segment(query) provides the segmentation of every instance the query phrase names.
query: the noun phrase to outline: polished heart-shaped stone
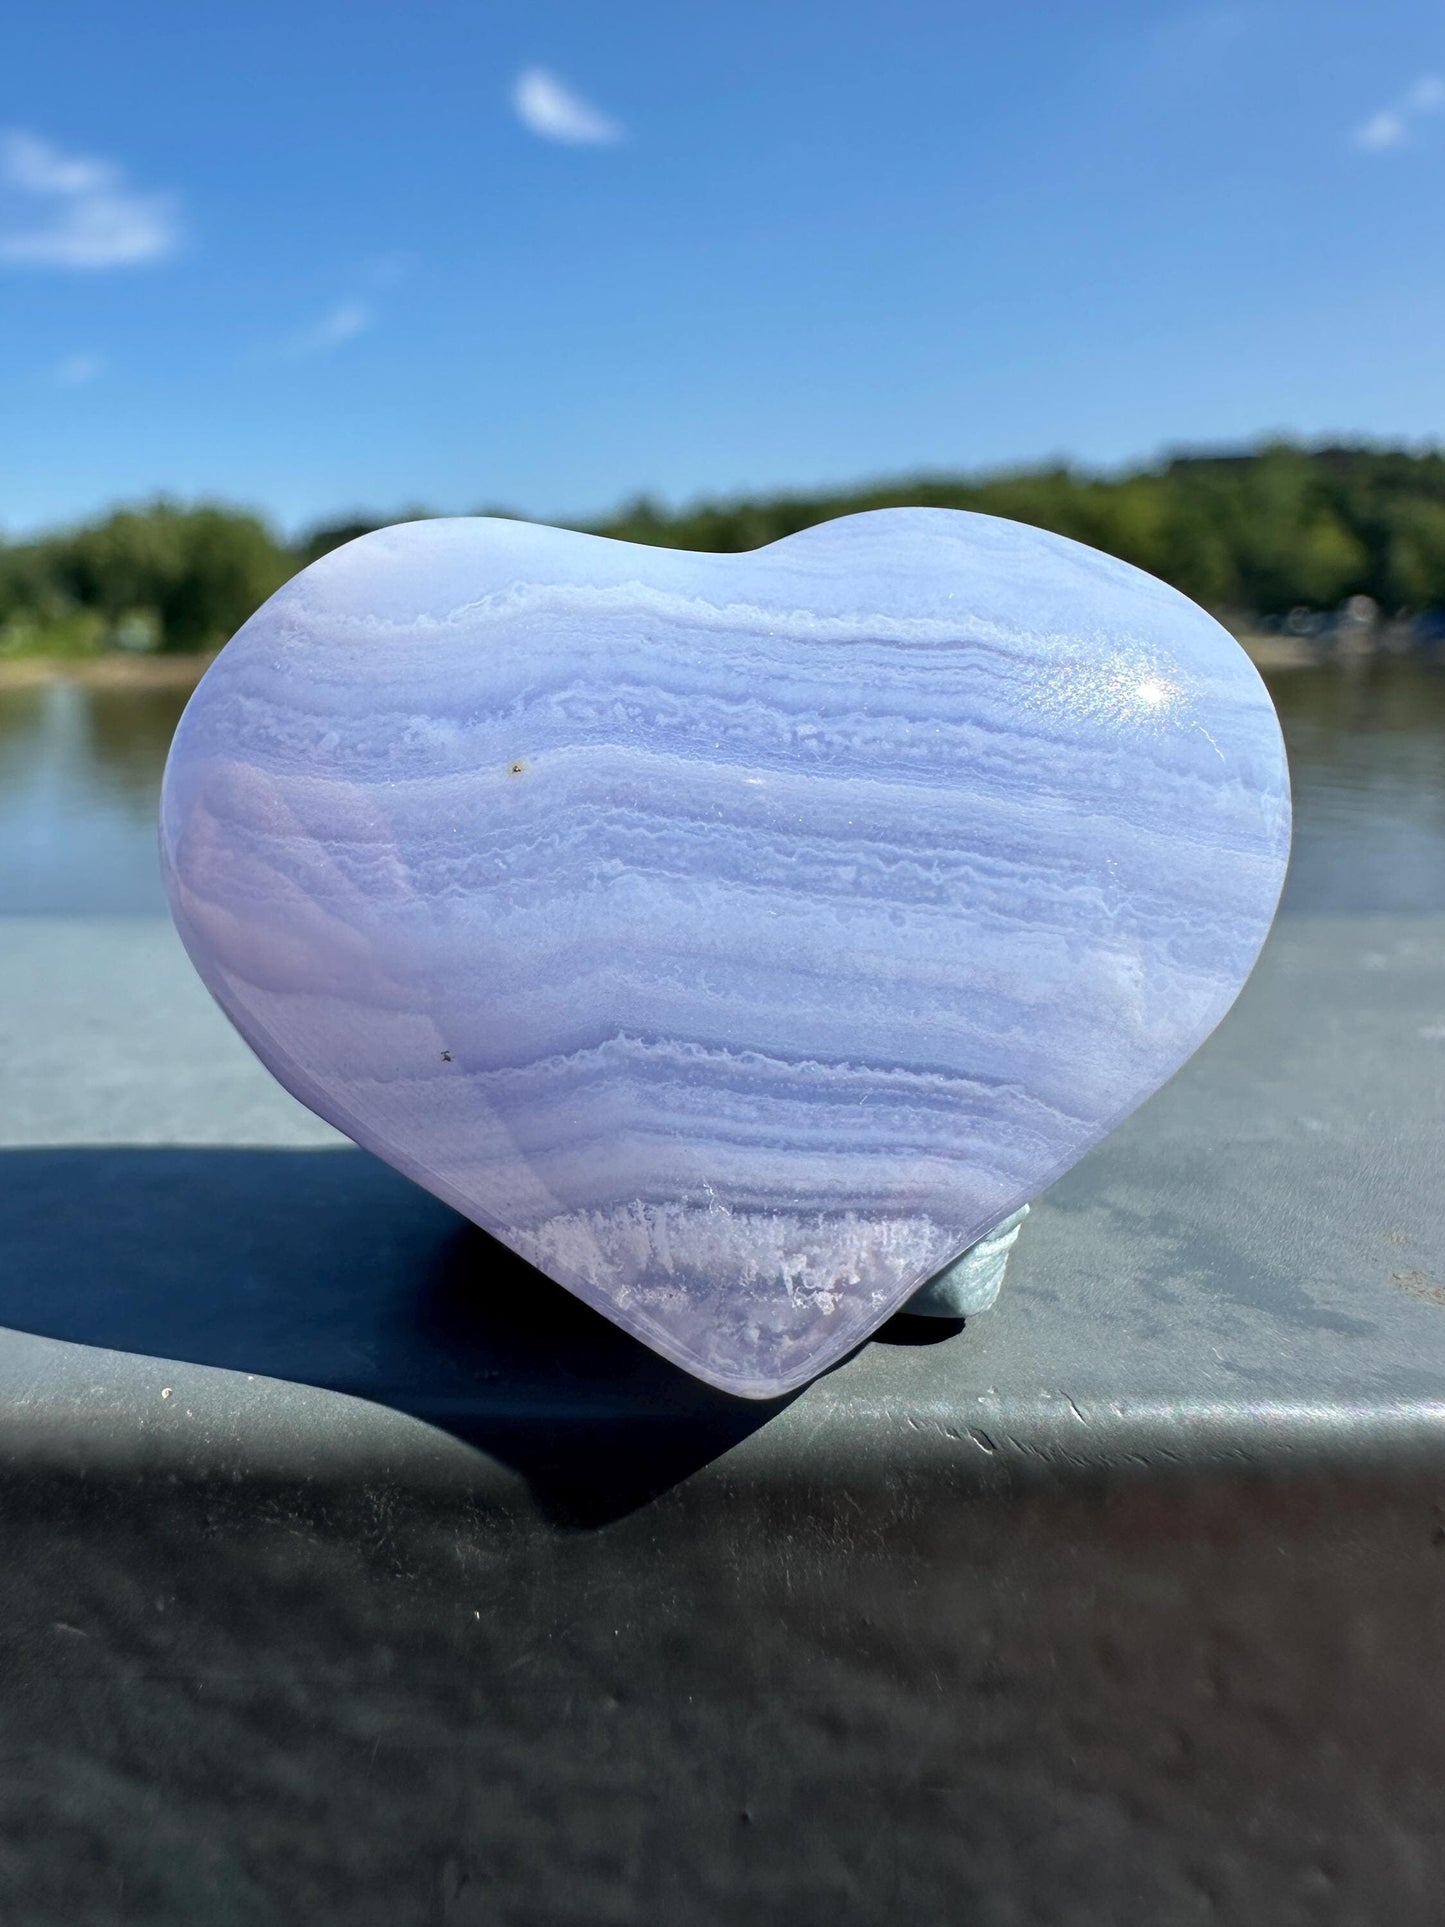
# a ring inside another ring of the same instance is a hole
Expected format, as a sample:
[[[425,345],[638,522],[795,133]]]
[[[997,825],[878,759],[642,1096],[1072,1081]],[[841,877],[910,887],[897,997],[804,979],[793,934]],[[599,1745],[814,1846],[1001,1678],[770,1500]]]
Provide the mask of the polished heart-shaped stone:
[[[1009,521],[952,511],[890,510],[844,518],[742,556],[656,550],[501,519],[439,519],[369,534],[306,568],[249,621],[205,675],[180,724],[164,778],[161,841],[175,918],[196,967],[240,1032],[293,1094],[679,1365],[735,1393],[766,1397],[794,1388],[845,1354],[955,1255],[1054,1179],[1167,1078],[1217,1025],[1247,976],[1274,914],[1290,842],[1287,772],[1273,706],[1243,651],[1211,617],[1159,581],[1082,546]]]

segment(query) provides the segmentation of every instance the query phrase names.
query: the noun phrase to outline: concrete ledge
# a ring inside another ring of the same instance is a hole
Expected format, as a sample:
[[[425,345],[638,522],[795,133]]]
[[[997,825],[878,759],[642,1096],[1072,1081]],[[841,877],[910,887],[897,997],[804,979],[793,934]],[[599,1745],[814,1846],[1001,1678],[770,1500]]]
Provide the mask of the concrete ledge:
[[[1445,918],[1285,921],[1239,1008],[1191,1067],[1038,1204],[996,1310],[934,1344],[932,1320],[900,1325],[785,1405],[743,1406],[687,1381],[289,1104],[223,1027],[160,924],[13,922],[0,927],[0,1051],[7,1066],[0,1192],[0,1663],[8,1738],[0,1775],[0,1891],[17,1921],[427,1923],[998,1922],[1434,1922],[1445,1861],[1437,1804],[1445,1751],[1445,1200],[1438,1162],[1445,1069]]]
[[[821,1440],[839,1467],[951,1437],[958,1478],[1139,1467],[1222,1463],[1282,1469],[1445,1447],[1445,1194],[1438,1160],[1445,1080],[1445,918],[1285,920],[1236,1011],[1188,1069],[1039,1203],[1019,1242],[1000,1307],[940,1344],[930,1323],[901,1324],[792,1402],[751,1411],[676,1374],[427,1197],[308,1117],[253,1062],[195,983],[168,927],[152,920],[0,923],[0,1050],[7,1065],[0,1197],[0,1424],[13,1452],[64,1450],[205,1472],[237,1461],[308,1474],[321,1456],[366,1477],[371,1437],[389,1465],[400,1448],[427,1462],[438,1448],[398,1413],[483,1444],[490,1428],[662,1433],[701,1427],[785,1465]]]

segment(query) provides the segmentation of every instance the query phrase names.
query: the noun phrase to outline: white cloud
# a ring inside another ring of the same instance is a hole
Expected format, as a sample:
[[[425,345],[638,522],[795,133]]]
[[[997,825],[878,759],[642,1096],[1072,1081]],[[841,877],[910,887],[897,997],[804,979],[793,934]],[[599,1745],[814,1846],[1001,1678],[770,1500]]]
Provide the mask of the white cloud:
[[[1356,128],[1353,137],[1356,146],[1367,152],[1380,152],[1401,146],[1407,141],[1417,120],[1445,109],[1445,80],[1435,75],[1421,76],[1395,103],[1376,112]]]
[[[1405,121],[1397,111],[1386,109],[1378,112],[1358,127],[1355,134],[1355,145],[1369,151],[1378,151],[1399,145],[1404,140],[1406,131]]]
[[[105,363],[103,357],[92,353],[75,353],[64,358],[55,366],[54,377],[59,386],[74,387],[82,386],[94,380],[104,371]]]
[[[346,300],[337,305],[313,325],[297,334],[290,343],[291,352],[299,356],[326,352],[354,339],[371,328],[376,318],[371,306],[359,300]]]
[[[121,169],[111,161],[66,153],[49,142],[22,130],[0,132],[0,262],[23,266],[99,269],[138,265],[162,259],[174,252],[181,238],[174,196],[140,191],[129,185]]]
[[[520,73],[513,88],[513,106],[518,117],[529,130],[545,139],[572,145],[603,145],[617,143],[623,136],[622,125],[574,93],[564,82],[546,69],[532,68]]]
[[[348,301],[339,305],[324,318],[315,334],[319,344],[325,346],[335,345],[355,337],[372,326],[374,318],[371,308],[359,301]]]

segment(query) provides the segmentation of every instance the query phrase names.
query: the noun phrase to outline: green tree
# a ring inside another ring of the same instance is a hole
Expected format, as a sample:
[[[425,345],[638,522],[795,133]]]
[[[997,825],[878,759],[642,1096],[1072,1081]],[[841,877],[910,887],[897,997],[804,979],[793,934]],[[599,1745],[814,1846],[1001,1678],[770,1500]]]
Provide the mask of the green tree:
[[[52,582],[72,601],[96,611],[112,625],[137,612],[154,615],[163,648],[176,651],[216,647],[226,640],[290,573],[289,559],[266,526],[257,517],[214,505],[183,508],[162,500],[143,509],[118,510],[99,523],[54,540],[47,564]]]
[[[1312,449],[1276,442],[1252,451],[1178,455],[1162,464],[1114,476],[1093,475],[1059,464],[980,475],[919,475],[835,491],[696,503],[676,511],[641,496],[595,527],[595,531],[628,541],[709,551],[751,550],[828,518],[868,509],[907,504],[974,510],[1013,518],[1092,544],[1156,574],[1208,606],[1242,614],[1279,614],[1298,604],[1327,609],[1354,592],[1370,593],[1388,609],[1445,604],[1445,454],[1347,445]],[[0,548],[0,649],[86,650],[155,633],[165,649],[210,649],[226,639],[290,573],[379,524],[360,515],[316,527],[286,548],[258,517],[211,503],[189,506],[162,501],[115,511],[93,524]],[[415,520],[427,511],[411,509],[389,520]]]

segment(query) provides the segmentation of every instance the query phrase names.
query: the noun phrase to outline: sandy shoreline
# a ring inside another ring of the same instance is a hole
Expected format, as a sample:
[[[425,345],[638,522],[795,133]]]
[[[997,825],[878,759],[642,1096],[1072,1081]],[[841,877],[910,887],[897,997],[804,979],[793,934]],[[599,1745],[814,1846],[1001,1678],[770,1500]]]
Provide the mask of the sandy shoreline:
[[[191,690],[214,658],[213,653],[183,653],[148,656],[114,653],[78,658],[27,656],[0,659],[0,690],[35,687],[67,682],[90,688],[126,690]],[[1255,633],[1236,637],[1259,669],[1270,670],[1312,666],[1318,659],[1303,638],[1290,635]]]
[[[0,690],[33,687],[68,682],[91,688],[149,690],[190,690],[215,658],[212,653],[142,656],[117,653],[79,658],[28,656],[0,659]]]

